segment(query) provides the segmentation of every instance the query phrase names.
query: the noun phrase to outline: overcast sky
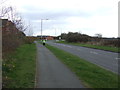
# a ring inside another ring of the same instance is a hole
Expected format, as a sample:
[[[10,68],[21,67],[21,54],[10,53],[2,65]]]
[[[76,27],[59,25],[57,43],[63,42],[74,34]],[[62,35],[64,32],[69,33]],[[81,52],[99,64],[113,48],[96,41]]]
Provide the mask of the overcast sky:
[[[56,36],[62,34],[60,33],[75,32],[79,32],[83,34],[87,34],[91,36],[93,36],[97,33],[101,33],[103,36],[104,37],[117,37],[118,35],[118,1],[120,0],[9,0],[9,5],[13,5],[17,9],[20,14],[21,12],[22,17],[25,19],[26,23],[30,22],[32,29],[33,27],[33,35],[40,35],[41,33],[40,19],[50,19],[48,20],[43,20],[43,35],[52,35]],[[25,33],[28,34],[28,32]]]

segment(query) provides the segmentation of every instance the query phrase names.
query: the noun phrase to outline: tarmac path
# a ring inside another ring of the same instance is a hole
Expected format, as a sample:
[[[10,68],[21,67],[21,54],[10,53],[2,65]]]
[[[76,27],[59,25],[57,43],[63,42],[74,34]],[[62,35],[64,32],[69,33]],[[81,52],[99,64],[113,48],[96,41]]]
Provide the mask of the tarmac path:
[[[37,66],[36,81],[36,88],[85,88],[85,87],[76,75],[66,66],[55,57],[47,48],[36,41],[35,44],[36,42],[37,50]]]

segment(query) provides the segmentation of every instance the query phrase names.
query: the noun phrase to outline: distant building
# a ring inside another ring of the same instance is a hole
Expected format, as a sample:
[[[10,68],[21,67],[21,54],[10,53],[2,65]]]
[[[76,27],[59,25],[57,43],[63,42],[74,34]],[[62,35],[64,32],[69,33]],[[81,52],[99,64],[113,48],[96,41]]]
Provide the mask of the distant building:
[[[54,37],[52,36],[44,35],[43,34],[42,39],[53,40],[54,40]],[[41,36],[36,36],[39,37],[41,40]]]

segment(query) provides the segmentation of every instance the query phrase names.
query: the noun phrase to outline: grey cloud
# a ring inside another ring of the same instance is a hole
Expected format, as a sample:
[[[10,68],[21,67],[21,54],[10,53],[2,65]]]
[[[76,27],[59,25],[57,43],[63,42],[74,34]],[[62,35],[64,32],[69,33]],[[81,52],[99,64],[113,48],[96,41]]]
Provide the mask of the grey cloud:
[[[26,18],[31,21],[36,21],[41,19],[45,19],[47,18],[51,20],[47,21],[44,21],[43,24],[43,31],[47,29],[51,29],[53,31],[55,29],[65,28],[64,27],[66,24],[67,26],[69,22],[65,20],[72,17],[74,17],[87,18],[92,16],[90,13],[78,10],[73,10],[75,9],[69,10],[66,9],[62,10],[55,10],[57,9],[50,10],[46,9],[48,10],[44,9],[37,9],[36,7],[32,7],[31,9],[31,7],[27,7],[26,10],[26,12],[22,13],[24,16],[24,18]],[[35,31],[39,30],[40,27],[40,23],[36,22],[31,22],[37,27]],[[27,11],[27,10],[31,10],[32,11]]]
[[[23,6],[23,7],[26,12],[23,14],[25,14],[27,18],[34,19],[36,20],[42,18],[46,18],[46,17],[54,19],[58,19],[61,18],[59,19],[63,18],[63,19],[67,17],[75,16],[80,17],[86,17],[84,18],[91,16],[91,14],[92,13],[83,11],[76,9],[69,9],[71,8],[67,9],[69,8],[59,9],[55,9],[57,8],[52,9],[40,7],[27,5],[25,6]]]
[[[26,19],[27,18],[33,20],[40,20],[42,18],[49,18],[54,20],[59,19],[65,19],[71,17],[81,17],[86,18],[91,16],[91,14],[85,12],[77,11],[71,11],[73,10],[69,11],[63,11],[65,10],[61,11],[50,11],[44,12],[38,11],[40,12],[33,12],[35,11],[31,12],[33,11],[29,12],[23,13]]]

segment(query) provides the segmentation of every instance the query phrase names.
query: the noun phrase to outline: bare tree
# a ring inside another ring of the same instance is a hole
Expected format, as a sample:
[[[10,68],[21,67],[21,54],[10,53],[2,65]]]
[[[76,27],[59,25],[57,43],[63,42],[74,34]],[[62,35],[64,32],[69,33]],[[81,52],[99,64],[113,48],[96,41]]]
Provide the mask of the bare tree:
[[[16,26],[18,30],[24,32],[27,28],[29,26],[24,26],[26,25],[23,19],[20,14],[16,11],[15,6],[14,8],[11,6],[6,6],[6,4],[5,3],[9,0],[0,0],[0,19],[7,19],[13,22]]]
[[[21,15],[17,13],[16,9],[11,6],[6,6],[6,4],[8,0],[0,0],[0,19],[7,19],[11,21],[15,24],[18,29],[19,30],[24,32],[26,29],[24,22],[21,16],[19,16]]]
[[[25,32],[27,30],[28,26],[29,25],[26,25],[24,20],[23,19],[20,15],[20,14],[17,13],[11,16],[13,17],[12,22],[16,25],[17,29],[23,32]]]
[[[1,0],[0,2],[0,6],[1,5],[7,1],[8,0]]]
[[[8,18],[9,20],[10,16],[10,12],[12,11],[12,8],[10,7],[2,7],[1,11],[0,12],[0,17],[3,18]]]
[[[0,20],[3,16],[3,8],[6,1],[7,3],[7,0],[0,0]]]
[[[18,13],[17,13],[16,9],[11,6],[7,7],[2,7],[2,10],[0,12],[0,17],[2,18],[6,18],[12,21],[16,26],[18,30],[23,32],[29,27],[24,25],[26,25],[24,20],[22,18],[20,14]]]
[[[27,26],[27,30],[24,32],[26,32],[28,36],[32,36],[33,34],[33,28],[34,28],[30,21],[29,21]]]

